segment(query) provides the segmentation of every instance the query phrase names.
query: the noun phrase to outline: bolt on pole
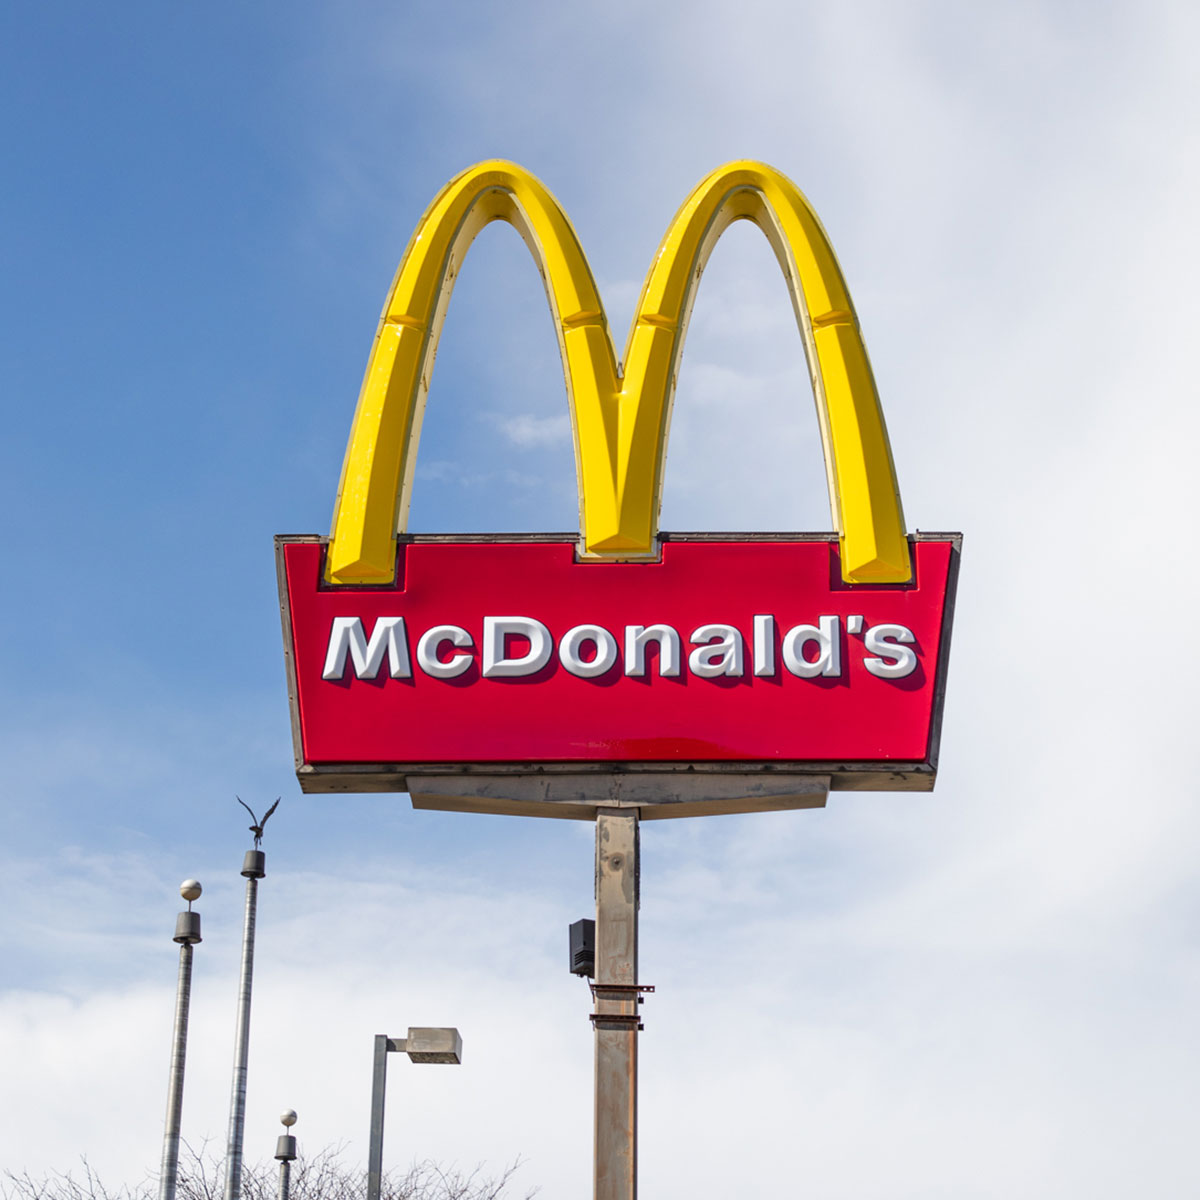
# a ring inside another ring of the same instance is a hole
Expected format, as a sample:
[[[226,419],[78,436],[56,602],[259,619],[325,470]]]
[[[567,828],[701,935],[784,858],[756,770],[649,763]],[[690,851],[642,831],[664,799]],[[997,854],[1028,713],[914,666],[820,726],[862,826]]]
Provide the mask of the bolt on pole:
[[[594,1200],[637,1200],[637,1047],[640,995],[638,983],[639,821],[638,810],[598,807],[596,822],[596,901],[594,1010],[595,1057]]]
[[[224,1200],[240,1200],[247,1075],[256,919],[257,889],[258,880],[265,877],[265,853],[257,849],[246,852],[241,873],[246,879],[246,890],[243,946],[234,1057],[234,1064],[227,1146]]]
[[[180,894],[188,903],[188,910],[178,914],[173,940],[180,944],[180,954],[164,1139],[159,1188],[159,1200],[176,1200],[183,1091],[186,1055],[194,945],[201,941],[200,914],[192,911],[190,904],[201,896],[202,888],[198,881],[189,879],[180,884]]]

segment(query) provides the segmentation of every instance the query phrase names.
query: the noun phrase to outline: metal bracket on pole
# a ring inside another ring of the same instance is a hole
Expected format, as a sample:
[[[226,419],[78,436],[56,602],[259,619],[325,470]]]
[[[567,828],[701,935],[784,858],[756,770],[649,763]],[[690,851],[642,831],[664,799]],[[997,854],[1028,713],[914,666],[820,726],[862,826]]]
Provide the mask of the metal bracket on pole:
[[[638,1006],[644,1003],[644,993],[654,993],[655,987],[651,985],[638,985],[630,986],[617,984],[609,985],[597,984],[593,982],[589,985],[594,999],[598,1002],[603,999],[618,1001],[627,1001],[632,998]],[[598,1010],[588,1015],[595,1028],[616,1028],[635,1023],[638,1031],[644,1031],[640,1012],[626,1013],[604,1012]]]

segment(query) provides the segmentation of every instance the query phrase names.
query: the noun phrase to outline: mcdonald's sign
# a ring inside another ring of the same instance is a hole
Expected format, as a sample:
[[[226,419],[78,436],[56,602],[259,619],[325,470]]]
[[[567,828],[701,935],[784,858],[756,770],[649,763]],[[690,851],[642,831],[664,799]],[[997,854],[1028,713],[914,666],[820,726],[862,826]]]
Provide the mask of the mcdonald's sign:
[[[784,175],[758,162],[734,162],[702,179],[671,222],[643,286],[622,366],[616,358],[600,296],[574,229],[551,192],[517,164],[490,160],[461,173],[436,196],[410,241],[383,310],[350,434],[329,537],[277,537],[277,557],[298,777],[306,792],[408,790],[422,806],[588,817],[581,780],[601,774],[646,816],[821,804],[827,788],[928,790],[934,781],[961,536],[906,533],[885,423],[854,309],[829,239],[805,197]],[[560,346],[573,429],[580,511],[579,535],[413,535],[405,530],[419,433],[439,332],[460,262],[478,231],[495,219],[515,225],[542,274]],[[738,218],[751,220],[767,235],[787,282],[810,367],[836,534],[665,534],[657,526],[671,404],[696,282],[717,237]],[[688,790],[696,802],[667,804],[683,775],[707,781]]]

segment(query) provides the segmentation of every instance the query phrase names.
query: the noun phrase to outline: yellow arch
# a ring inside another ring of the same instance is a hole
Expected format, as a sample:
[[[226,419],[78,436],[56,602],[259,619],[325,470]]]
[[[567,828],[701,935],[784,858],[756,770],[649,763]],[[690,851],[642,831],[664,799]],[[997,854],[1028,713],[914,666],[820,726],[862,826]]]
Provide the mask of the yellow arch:
[[[327,561],[331,583],[383,583],[393,577],[396,531],[405,529],[420,426],[440,330],[456,274],[473,237],[492,220],[505,220],[519,230],[543,276],[561,351],[574,433],[584,554],[597,559],[636,559],[654,555],[670,409],[696,282],[717,239],[733,220],[751,219],[765,232],[785,275],[809,362],[824,450],[833,519],[841,540],[843,578],[848,582],[905,582],[912,578],[908,547],[886,428],[853,306],[828,238],[804,196],[785,176],[761,163],[734,162],[713,172],[695,188],[667,230],[646,280],[627,345],[624,372],[619,370],[600,297],[575,231],[554,197],[537,179],[516,164],[491,160],[466,170],[449,183],[430,206],[413,235],[385,305],[362,387],[342,471]]]

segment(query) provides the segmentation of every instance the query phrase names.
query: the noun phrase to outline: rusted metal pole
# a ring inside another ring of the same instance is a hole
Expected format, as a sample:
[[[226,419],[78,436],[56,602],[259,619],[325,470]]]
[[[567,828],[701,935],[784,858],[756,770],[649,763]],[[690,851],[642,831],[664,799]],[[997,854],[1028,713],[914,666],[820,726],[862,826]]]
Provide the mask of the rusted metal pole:
[[[638,956],[639,830],[637,810],[599,807],[596,820],[596,856],[595,1013],[595,1097],[594,1200],[637,1200],[637,1041],[639,1026]]]

